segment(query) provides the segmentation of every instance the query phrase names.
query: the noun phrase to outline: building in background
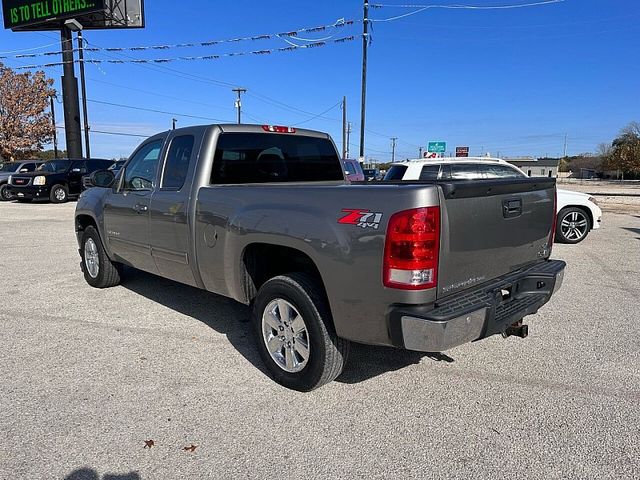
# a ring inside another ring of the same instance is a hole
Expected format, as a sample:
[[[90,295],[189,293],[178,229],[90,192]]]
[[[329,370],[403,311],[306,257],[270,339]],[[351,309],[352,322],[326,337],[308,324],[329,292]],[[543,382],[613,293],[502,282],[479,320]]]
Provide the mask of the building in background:
[[[538,159],[531,157],[514,157],[512,158],[504,158],[504,160],[521,169],[526,174],[531,177],[557,177],[559,164],[559,159],[549,159],[551,158]]]

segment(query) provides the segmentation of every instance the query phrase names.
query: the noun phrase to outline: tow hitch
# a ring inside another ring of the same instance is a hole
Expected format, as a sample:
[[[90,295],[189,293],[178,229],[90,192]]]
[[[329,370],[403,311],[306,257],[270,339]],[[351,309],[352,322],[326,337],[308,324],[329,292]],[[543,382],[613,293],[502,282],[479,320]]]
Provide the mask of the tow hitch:
[[[503,338],[506,338],[510,336],[515,336],[521,338],[526,338],[528,335],[528,325],[523,324],[523,320],[521,320],[507,327],[505,331],[502,334]]]

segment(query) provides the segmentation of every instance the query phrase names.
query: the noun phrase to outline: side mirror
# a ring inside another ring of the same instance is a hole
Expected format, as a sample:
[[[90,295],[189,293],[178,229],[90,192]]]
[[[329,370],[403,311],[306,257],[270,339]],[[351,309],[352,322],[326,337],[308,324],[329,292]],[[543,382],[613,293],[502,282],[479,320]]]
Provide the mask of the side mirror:
[[[90,175],[90,180],[92,185],[96,187],[106,188],[110,188],[113,184],[115,180],[115,176],[112,171],[106,170],[97,170]]]

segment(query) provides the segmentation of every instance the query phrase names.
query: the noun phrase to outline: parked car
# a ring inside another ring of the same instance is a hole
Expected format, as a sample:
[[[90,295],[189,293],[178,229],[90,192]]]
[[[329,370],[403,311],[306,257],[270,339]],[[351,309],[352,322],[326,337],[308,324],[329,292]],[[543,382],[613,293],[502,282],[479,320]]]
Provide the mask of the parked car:
[[[350,341],[430,352],[440,351],[497,334],[527,336],[527,327],[521,319],[538,311],[561,286],[565,262],[550,260],[554,218],[555,179],[482,180],[478,183],[446,181],[420,184],[348,183],[335,146],[328,134],[289,127],[232,124],[189,127],[164,132],[147,139],[134,151],[117,178],[109,171],[96,171],[91,179],[96,187],[85,191],[76,204],[75,227],[84,278],[92,287],[103,288],[119,284],[123,264],[235,299],[252,307],[251,324],[258,350],[271,376],[284,386],[305,392],[337,378],[346,363]]]
[[[24,161],[20,161],[4,163],[0,166],[0,201],[8,201],[13,199],[8,187],[8,181],[10,176],[17,173],[27,173],[32,172],[43,162],[39,160],[28,160]]]
[[[443,180],[466,180],[512,178],[529,178],[524,172],[517,167],[500,159],[480,157],[468,158],[447,158],[424,160],[413,160],[392,165],[386,175],[384,180],[420,180],[424,181]],[[561,189],[557,189],[557,220],[555,240],[562,243],[575,244],[583,241],[591,230],[600,228],[602,217],[602,213],[595,198],[587,194]]]
[[[86,160],[59,159],[48,161],[39,165],[33,173],[19,173],[11,175],[8,188],[11,195],[20,202],[29,202],[35,199],[47,199],[54,203],[66,202],[69,198],[78,196],[82,190],[82,176],[100,169],[105,169],[115,163],[111,160],[93,159]]]
[[[365,177],[361,166],[359,161],[354,159],[343,159],[342,162],[345,173],[349,181],[364,181]]]
[[[380,179],[378,169],[363,169],[364,176],[366,181],[372,181]]]
[[[123,165],[125,164],[126,160],[117,160],[107,169],[111,171],[116,175],[119,172]],[[88,175],[83,175],[82,180],[82,191],[92,187],[93,185],[91,182],[91,174],[86,174]]]

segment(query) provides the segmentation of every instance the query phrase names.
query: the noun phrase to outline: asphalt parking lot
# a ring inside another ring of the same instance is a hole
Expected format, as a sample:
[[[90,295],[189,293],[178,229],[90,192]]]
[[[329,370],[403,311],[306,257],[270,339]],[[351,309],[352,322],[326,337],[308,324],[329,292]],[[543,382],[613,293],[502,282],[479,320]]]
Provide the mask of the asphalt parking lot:
[[[564,286],[546,307],[529,319],[530,335],[526,340],[495,337],[435,356],[376,347],[354,346],[347,369],[337,381],[307,395],[287,390],[266,377],[245,322],[249,310],[230,300],[140,272],[127,270],[123,285],[109,290],[91,289],[81,275],[73,225],[74,202],[62,205],[2,203],[0,207],[0,368],[0,479],[136,480],[140,479],[269,478],[640,478],[640,306],[640,209],[635,213],[605,213],[603,228],[576,246],[555,245],[554,256],[568,262]]]

